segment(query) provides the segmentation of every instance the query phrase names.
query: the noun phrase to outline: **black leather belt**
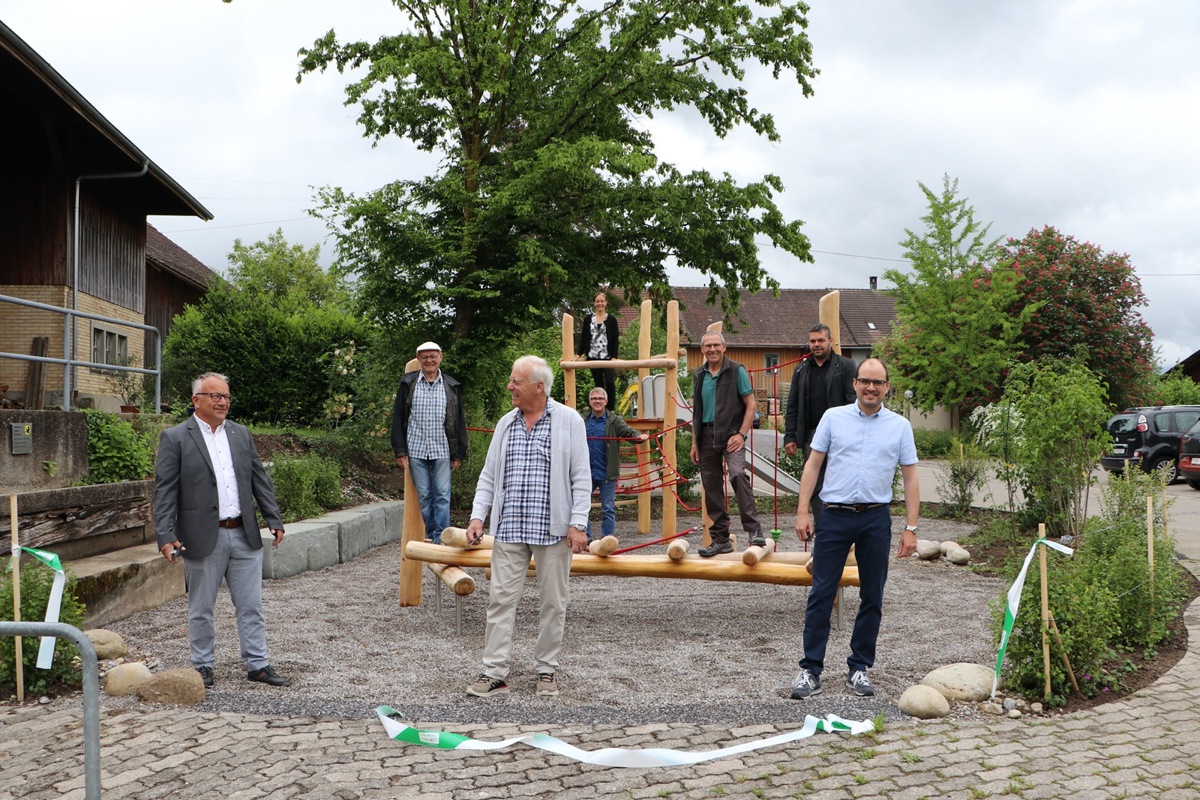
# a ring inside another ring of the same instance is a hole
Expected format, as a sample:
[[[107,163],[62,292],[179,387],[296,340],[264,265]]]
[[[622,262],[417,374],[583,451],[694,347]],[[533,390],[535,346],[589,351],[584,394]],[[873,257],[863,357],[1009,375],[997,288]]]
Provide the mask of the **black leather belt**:
[[[824,503],[824,509],[834,509],[848,511],[856,513],[860,513],[864,511],[881,507],[887,505],[883,503],[866,503],[850,504]]]
[[[219,520],[218,525],[221,528],[225,528],[230,529],[235,528],[239,528],[243,526],[242,520],[239,516],[238,518],[232,518]]]

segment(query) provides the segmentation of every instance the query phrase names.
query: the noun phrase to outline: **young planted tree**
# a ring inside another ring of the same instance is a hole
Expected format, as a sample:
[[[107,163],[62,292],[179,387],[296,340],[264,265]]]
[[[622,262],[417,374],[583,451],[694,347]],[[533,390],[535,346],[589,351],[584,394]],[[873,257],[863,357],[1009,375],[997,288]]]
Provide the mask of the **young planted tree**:
[[[898,373],[893,381],[914,392],[913,403],[927,413],[939,404],[950,410],[953,429],[958,430],[962,405],[993,399],[998,394],[1006,365],[1012,359],[1018,332],[1038,307],[1034,304],[1012,311],[1017,300],[1016,277],[1008,262],[999,258],[998,240],[987,240],[990,226],[979,223],[967,198],[958,195],[958,182],[944,175],[940,194],[919,183],[928,203],[928,213],[921,218],[927,228],[921,234],[906,228],[905,257],[912,262],[912,271],[888,270],[883,277],[895,284],[897,321],[883,351],[891,369]]]
[[[1117,408],[1143,404],[1153,398],[1152,381],[1154,359],[1152,333],[1137,309],[1146,302],[1128,255],[1103,251],[1093,244],[1080,242],[1048,226],[1030,231],[1022,240],[1009,240],[1004,250],[1019,274],[1018,297],[1008,308],[1015,314],[1037,304],[1041,309],[1022,326],[1018,351],[1020,360],[1033,361],[1043,357],[1061,357],[1083,352],[1086,365],[1107,385],[1109,400]]]
[[[799,220],[786,220],[773,199],[784,187],[773,174],[746,184],[702,170],[685,172],[660,158],[644,121],[656,113],[687,108],[721,137],[743,124],[772,141],[780,139],[772,117],[752,107],[743,80],[748,63],[792,76],[801,94],[810,95],[813,70],[804,3],[778,0],[619,0],[593,4],[574,0],[498,0],[486,3],[396,1],[399,32],[371,42],[341,42],[332,30],[302,53],[298,80],[317,71],[366,69],[346,89],[347,105],[359,106],[358,122],[370,140],[395,135],[443,158],[437,173],[418,179],[396,180],[362,196],[329,187],[320,193],[321,211],[335,235],[338,269],[356,276],[361,300],[370,316],[396,332],[416,329],[451,341],[456,357],[486,370],[503,343],[547,325],[556,306],[583,307],[599,284],[664,298],[669,292],[666,263],[694,268],[709,276],[714,298],[724,288],[727,314],[735,310],[740,290],[777,286],[758,261],[758,242],[765,240],[807,262],[812,258]]]

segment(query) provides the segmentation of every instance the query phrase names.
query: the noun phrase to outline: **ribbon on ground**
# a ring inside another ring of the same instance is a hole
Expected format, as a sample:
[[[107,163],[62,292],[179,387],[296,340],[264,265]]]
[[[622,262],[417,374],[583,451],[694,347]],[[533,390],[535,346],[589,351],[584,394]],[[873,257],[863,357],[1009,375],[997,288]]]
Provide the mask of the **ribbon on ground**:
[[[689,765],[791,742],[811,736],[818,732],[845,732],[854,735],[874,731],[873,721],[848,721],[834,715],[822,719],[807,714],[802,729],[759,740],[710,751],[690,752],[661,748],[632,749],[606,748],[591,751],[578,748],[546,734],[534,733],[495,742],[484,741],[457,734],[439,731],[418,730],[403,721],[403,715],[388,706],[380,706],[375,709],[390,739],[441,749],[464,750],[495,750],[522,743],[585,763],[601,766],[631,768],[664,767]]]
[[[20,547],[16,550],[25,552],[56,572],[48,600],[45,618],[46,623],[57,623],[59,620],[66,576],[58,555],[47,551],[26,547]],[[55,636],[42,636],[36,668],[44,670],[49,669],[52,663],[56,642]],[[12,562],[7,567],[11,570]]]
[[[999,685],[1002,666],[1008,644],[1015,622],[1019,607],[1027,572],[1038,545],[1044,544],[1069,556],[1073,554],[1073,549],[1040,537],[1033,545],[1026,557],[1019,573],[1007,594],[1004,620],[997,661],[993,678],[993,683],[990,695],[993,699]]]

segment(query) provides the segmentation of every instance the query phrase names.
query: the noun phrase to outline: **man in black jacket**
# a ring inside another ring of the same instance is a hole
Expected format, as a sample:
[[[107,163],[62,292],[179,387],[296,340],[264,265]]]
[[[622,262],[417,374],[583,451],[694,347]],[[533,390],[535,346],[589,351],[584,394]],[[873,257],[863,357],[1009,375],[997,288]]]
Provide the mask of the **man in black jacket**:
[[[407,373],[401,379],[394,406],[391,439],[397,464],[411,474],[418,498],[428,540],[439,544],[442,531],[449,525],[451,472],[459,467],[466,455],[468,444],[460,382],[440,370],[443,354],[436,342],[425,342],[416,349],[420,370]]]
[[[802,447],[805,460],[809,455],[813,436],[820,420],[827,409],[855,402],[856,398],[853,381],[856,366],[854,361],[832,352],[832,336],[830,328],[822,322],[810,327],[809,338],[810,356],[796,367],[789,390],[786,414],[784,443],[786,454],[795,455]],[[825,473],[823,463],[811,500],[814,527],[819,520],[823,504],[819,497]]]

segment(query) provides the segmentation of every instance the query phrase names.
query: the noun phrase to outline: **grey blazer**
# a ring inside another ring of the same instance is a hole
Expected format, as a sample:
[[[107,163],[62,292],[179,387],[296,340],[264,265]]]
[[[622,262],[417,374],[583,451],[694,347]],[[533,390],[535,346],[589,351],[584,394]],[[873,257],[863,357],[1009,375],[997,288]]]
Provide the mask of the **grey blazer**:
[[[158,548],[177,540],[184,546],[184,558],[205,558],[213,552],[219,527],[219,502],[215,473],[198,421],[193,417],[162,432],[156,459],[154,516]],[[283,524],[273,487],[246,427],[227,420],[225,429],[234,463],[243,522],[251,547],[262,548],[254,507],[256,501],[270,529],[283,529]]]

